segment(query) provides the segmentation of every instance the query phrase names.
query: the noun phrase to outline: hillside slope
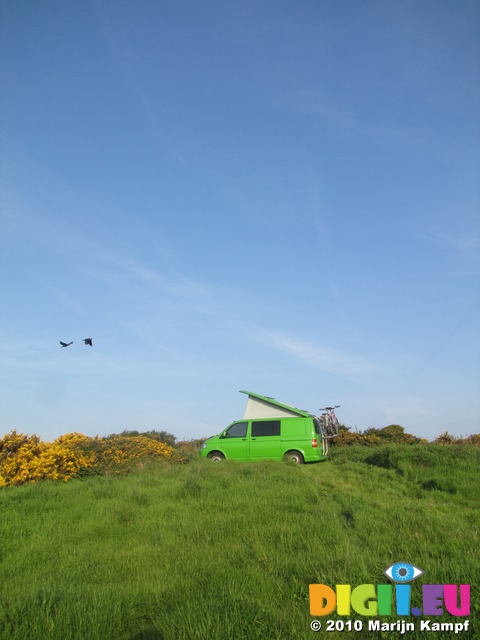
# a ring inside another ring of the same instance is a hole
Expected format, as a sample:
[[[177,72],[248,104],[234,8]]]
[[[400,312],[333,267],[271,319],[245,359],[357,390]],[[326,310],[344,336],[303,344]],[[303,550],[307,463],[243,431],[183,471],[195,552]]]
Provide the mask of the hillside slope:
[[[324,464],[298,466],[281,463],[225,463],[195,462],[185,465],[151,464],[125,477],[96,477],[64,483],[46,482],[0,490],[0,638],[7,640],[102,640],[292,638],[397,638],[401,632],[380,633],[367,631],[368,618],[360,616],[364,631],[314,634],[310,628],[309,583],[337,584],[390,583],[382,572],[399,559],[421,568],[425,573],[412,587],[412,607],[421,595],[421,584],[468,583],[472,585],[470,629],[459,636],[445,632],[435,637],[479,637],[478,589],[480,533],[478,507],[480,500],[478,448],[414,445],[408,446],[338,448]],[[460,621],[446,613],[440,621]],[[395,614],[381,621],[395,622]]]

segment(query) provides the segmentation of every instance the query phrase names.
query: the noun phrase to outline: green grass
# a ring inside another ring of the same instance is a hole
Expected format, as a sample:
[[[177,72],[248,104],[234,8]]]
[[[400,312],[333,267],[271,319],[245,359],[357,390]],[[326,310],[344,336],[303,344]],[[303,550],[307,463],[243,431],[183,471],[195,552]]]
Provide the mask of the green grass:
[[[470,583],[472,587],[470,625],[473,631],[450,637],[480,638],[478,594],[480,519],[479,451],[475,447],[426,445],[390,446],[377,448],[347,447],[334,449],[328,462],[302,466],[279,463],[212,463],[203,460],[185,465],[152,464],[126,477],[97,477],[63,483],[46,482],[0,490],[0,638],[7,640],[123,640],[184,639],[397,638],[397,633],[311,632],[307,585],[311,583],[338,584],[386,583],[383,571],[394,562],[403,559],[425,570],[424,583]],[[421,586],[413,583],[413,599]],[[446,639],[449,633],[431,634]]]

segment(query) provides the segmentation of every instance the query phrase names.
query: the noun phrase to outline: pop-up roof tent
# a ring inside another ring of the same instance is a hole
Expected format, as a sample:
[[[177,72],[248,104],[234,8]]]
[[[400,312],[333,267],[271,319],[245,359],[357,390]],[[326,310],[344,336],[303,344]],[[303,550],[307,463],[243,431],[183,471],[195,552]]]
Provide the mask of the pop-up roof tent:
[[[247,405],[245,410],[244,419],[272,418],[283,417],[311,417],[311,414],[307,412],[276,401],[274,398],[263,396],[247,391],[239,391],[248,395]]]

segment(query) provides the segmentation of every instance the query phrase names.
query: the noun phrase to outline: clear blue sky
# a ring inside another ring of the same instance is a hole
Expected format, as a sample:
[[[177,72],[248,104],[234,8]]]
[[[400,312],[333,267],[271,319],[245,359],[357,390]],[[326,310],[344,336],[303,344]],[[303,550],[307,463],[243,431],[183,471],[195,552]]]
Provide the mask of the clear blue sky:
[[[480,431],[479,175],[480,143],[480,4],[470,0],[373,0],[209,2],[124,0],[60,1],[0,0],[1,307],[0,326],[1,385],[0,436],[14,428],[49,440],[70,431],[104,435],[126,429],[164,429],[183,439],[212,435],[243,414],[246,398],[237,391],[247,389],[314,412],[326,404],[340,404],[339,421],[358,430],[398,423],[417,436],[432,438],[444,431],[463,436]],[[81,342],[92,336],[93,349]],[[75,342],[65,350],[59,340]]]

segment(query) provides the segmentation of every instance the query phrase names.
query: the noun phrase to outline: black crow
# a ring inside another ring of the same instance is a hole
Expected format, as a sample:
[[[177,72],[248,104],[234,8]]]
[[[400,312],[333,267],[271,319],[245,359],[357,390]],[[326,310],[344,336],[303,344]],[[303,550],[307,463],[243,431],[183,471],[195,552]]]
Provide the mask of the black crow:
[[[62,348],[70,346],[72,343],[73,345],[73,341],[68,343],[67,343],[60,341],[59,341],[61,345]]]
[[[86,345],[93,346],[92,342],[92,338],[87,338],[83,340],[85,344]]]

